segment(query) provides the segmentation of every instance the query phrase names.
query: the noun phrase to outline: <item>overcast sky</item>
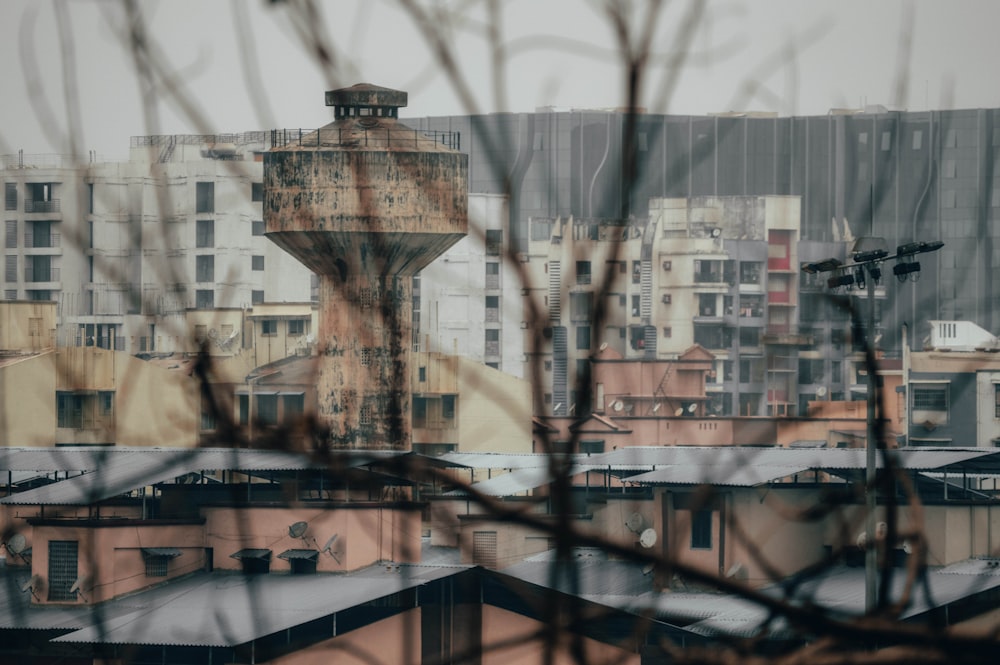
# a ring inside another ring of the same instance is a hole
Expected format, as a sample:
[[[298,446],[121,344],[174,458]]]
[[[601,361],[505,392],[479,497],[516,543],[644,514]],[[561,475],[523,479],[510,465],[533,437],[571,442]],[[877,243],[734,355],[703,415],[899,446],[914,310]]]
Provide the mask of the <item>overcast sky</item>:
[[[322,98],[325,89],[366,82],[409,91],[408,116],[464,114],[470,111],[440,68],[413,20],[394,0],[343,0],[320,2],[321,18],[313,22],[329,35],[335,67],[323,73],[288,15],[288,3],[253,0],[138,0],[137,7],[149,25],[149,38],[194,105],[182,112],[163,89],[144,95],[156,100],[154,117],[144,114],[143,97],[127,42],[124,5],[113,0],[4,0],[0,5],[0,153],[68,153],[68,132],[78,126],[79,149],[115,159],[126,157],[130,136],[156,133],[235,132],[276,127],[317,127],[332,120]],[[647,89],[640,105],[660,112],[700,114],[732,110],[774,111],[784,115],[824,114],[832,108],[878,104],[911,110],[1000,106],[996,67],[1000,59],[1000,3],[996,0],[707,0],[691,36],[691,47],[672,94],[663,95],[661,84],[679,44],[678,28],[691,5],[690,0],[672,0],[657,25]],[[454,47],[458,66],[479,111],[531,112],[539,107],[604,108],[624,105],[621,58],[608,21],[595,2],[584,0],[500,0],[499,32],[506,47],[505,99],[497,99],[486,34],[488,22],[477,0],[421,0],[417,4],[463,7],[464,22],[452,17],[447,43]],[[263,90],[264,101],[255,100],[249,90]],[[633,2],[641,14],[647,3]]]

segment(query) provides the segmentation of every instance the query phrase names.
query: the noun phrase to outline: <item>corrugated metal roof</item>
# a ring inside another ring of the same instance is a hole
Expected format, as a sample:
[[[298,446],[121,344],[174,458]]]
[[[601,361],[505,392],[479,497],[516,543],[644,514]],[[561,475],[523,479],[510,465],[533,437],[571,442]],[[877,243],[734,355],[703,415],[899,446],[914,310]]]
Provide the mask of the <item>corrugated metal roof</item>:
[[[444,454],[440,458],[458,466],[480,469],[518,469],[545,466],[549,465],[549,455],[538,453],[507,454],[499,453],[457,453],[453,452]]]
[[[206,646],[235,646],[454,574],[465,569],[408,565],[392,565],[389,570],[378,566],[347,574],[278,575],[251,575],[204,573],[106,603],[108,619],[101,625],[91,625],[57,638],[54,642],[147,645]]]
[[[586,463],[598,466],[612,467],[624,465],[655,467],[676,465],[697,466],[751,466],[774,467],[783,466],[824,470],[863,470],[866,466],[866,449],[718,447],[666,447],[629,447],[586,458]],[[948,448],[944,449],[898,449],[890,451],[900,466],[912,470],[965,469],[969,471],[988,469],[1000,474],[1000,450],[984,448]],[[883,466],[881,452],[878,457],[878,466]]]
[[[548,467],[517,469],[471,485],[471,488],[487,496],[502,497],[512,496],[533,490],[546,485],[553,481]],[[586,466],[584,467],[573,467],[570,471],[570,477],[594,469]],[[445,494],[452,496],[465,495],[464,490],[455,490]]]
[[[231,558],[240,559],[265,559],[270,560],[272,553],[271,549],[260,548],[244,548],[230,555]]]
[[[290,549],[284,551],[278,555],[278,559],[289,560],[314,560],[318,558],[319,552],[314,549]]]
[[[643,572],[643,567],[632,562],[582,556],[568,562],[555,560],[542,561],[538,560],[524,561],[503,569],[502,573],[521,580],[547,588],[554,589],[569,593],[573,585],[571,575],[576,577],[576,588],[579,595],[588,596],[610,595],[617,596],[634,596],[652,591],[653,576]]]
[[[29,449],[19,449],[20,455],[0,455],[0,462],[5,460],[19,468],[32,464],[50,464],[48,470],[69,470],[68,463],[80,464],[72,468],[86,473],[0,499],[0,503],[23,505],[86,505],[118,496],[139,488],[171,481],[191,473],[198,473],[204,470],[237,470],[249,472],[288,471],[326,468],[329,464],[351,468],[363,466],[402,453],[394,452],[349,452],[332,457],[327,461],[315,460],[304,454],[284,451],[239,449],[150,449],[134,448],[76,449],[66,458],[59,455],[63,449],[55,448],[41,454]]]
[[[809,467],[777,466],[761,466],[709,465],[693,467],[685,465],[668,467],[629,477],[630,482],[654,485],[665,484],[673,485],[698,484],[708,484],[722,486],[752,487],[774,481],[798,473],[807,471]]]
[[[151,547],[149,548],[142,548],[142,553],[144,556],[155,557],[165,557],[174,558],[181,555],[181,551],[179,548],[171,547]]]

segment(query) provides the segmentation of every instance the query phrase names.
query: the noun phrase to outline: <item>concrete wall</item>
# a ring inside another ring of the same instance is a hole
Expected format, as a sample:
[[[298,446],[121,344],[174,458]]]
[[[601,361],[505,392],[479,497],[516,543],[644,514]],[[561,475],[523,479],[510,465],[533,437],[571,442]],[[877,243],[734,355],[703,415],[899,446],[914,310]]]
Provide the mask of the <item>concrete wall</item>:
[[[366,507],[327,509],[259,508],[237,509],[225,507],[207,507],[203,512],[206,518],[206,546],[214,548],[213,566],[220,569],[241,570],[241,563],[232,554],[244,548],[262,548],[272,550],[271,571],[288,571],[291,565],[277,556],[287,549],[323,549],[332,536],[337,535],[328,553],[321,553],[317,560],[317,572],[340,572],[355,570],[379,561],[417,562],[420,555],[420,514],[418,509],[395,509],[390,506],[370,505]],[[289,525],[304,520],[310,525],[302,538],[294,538],[289,535]]]
[[[402,665],[422,663],[421,622],[421,608],[414,608],[290,654],[267,661],[267,665],[326,665],[334,661],[338,665]]]

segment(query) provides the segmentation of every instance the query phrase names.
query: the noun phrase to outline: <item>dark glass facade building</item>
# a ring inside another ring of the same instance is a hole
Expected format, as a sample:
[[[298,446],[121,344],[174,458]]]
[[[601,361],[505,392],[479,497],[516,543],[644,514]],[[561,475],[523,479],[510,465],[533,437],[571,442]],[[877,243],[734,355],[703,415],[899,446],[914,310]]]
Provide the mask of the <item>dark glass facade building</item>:
[[[406,121],[419,129],[461,131],[463,151],[469,153],[469,191],[510,194],[510,232],[515,248],[526,242],[529,218],[567,216],[597,219],[647,216],[649,198],[748,195],[796,195],[801,197],[800,260],[814,260],[834,243],[864,236],[883,237],[889,249],[914,240],[944,240],[943,250],[921,256],[920,283],[913,286],[888,283],[880,307],[881,348],[898,353],[903,322],[910,325],[912,346],[922,347],[924,322],[934,319],[969,320],[995,333],[994,299],[1000,292],[1000,251],[1000,164],[1000,109],[900,112],[875,107],[862,112],[835,112],[822,116],[797,117],[637,115],[633,141],[628,141],[629,114],[611,111],[541,111],[533,113],[421,118]],[[822,320],[826,306],[811,296],[826,286],[802,280],[803,316]],[[627,177],[624,156],[627,143],[635,146],[636,178]]]

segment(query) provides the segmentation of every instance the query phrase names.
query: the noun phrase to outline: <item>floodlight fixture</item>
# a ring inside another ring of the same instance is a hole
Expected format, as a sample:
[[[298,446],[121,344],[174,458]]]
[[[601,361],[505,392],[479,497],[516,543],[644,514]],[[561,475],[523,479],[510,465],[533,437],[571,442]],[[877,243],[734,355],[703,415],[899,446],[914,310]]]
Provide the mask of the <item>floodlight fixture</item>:
[[[850,274],[842,274],[829,278],[827,283],[829,288],[850,287],[854,284],[855,277]]]
[[[945,245],[942,241],[917,241],[898,246],[896,253],[897,257],[905,257],[920,253],[926,253],[936,251]]]
[[[863,291],[866,287],[866,283],[865,272],[863,267],[858,267],[855,271],[854,278],[858,288]]]
[[[876,249],[872,250],[855,252],[853,255],[853,260],[858,263],[869,263],[883,259],[890,253],[885,249]]]
[[[881,266],[877,263],[868,266],[868,272],[873,282],[876,286],[879,284],[882,274]]]
[[[908,278],[915,282],[918,278],[920,269],[920,263],[915,261],[910,261],[906,262],[898,263],[893,267],[893,272],[899,282],[905,282]]]
[[[835,258],[830,258],[817,262],[804,263],[801,267],[802,271],[810,274],[814,274],[834,271],[842,265],[841,261]]]

